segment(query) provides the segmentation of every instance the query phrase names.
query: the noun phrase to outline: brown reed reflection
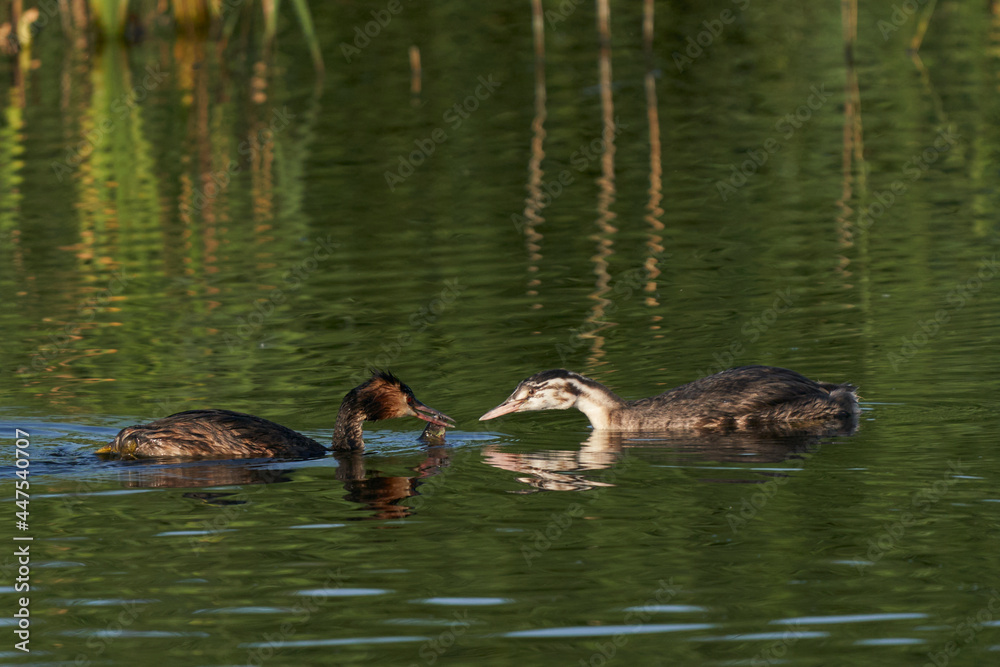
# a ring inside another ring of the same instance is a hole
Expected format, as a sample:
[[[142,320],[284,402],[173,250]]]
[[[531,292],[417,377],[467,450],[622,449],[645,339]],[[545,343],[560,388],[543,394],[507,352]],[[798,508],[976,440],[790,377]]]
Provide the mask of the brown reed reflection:
[[[518,473],[517,481],[526,484],[534,491],[579,491],[614,486],[619,473],[632,457],[653,460],[660,465],[686,466],[700,462],[731,463],[751,466],[780,463],[813,450],[824,440],[853,434],[858,429],[856,423],[839,426],[826,425],[804,428],[782,428],[779,424],[758,432],[710,433],[625,433],[605,431],[593,431],[577,450],[545,450],[529,452],[510,452],[509,446],[491,445],[483,449],[484,462],[494,467]],[[746,478],[704,481],[730,483],[764,483],[774,475],[748,470]]]
[[[25,302],[38,314],[37,346],[18,370],[20,379],[59,402],[73,383],[111,381],[106,372],[95,376],[94,368],[113,364],[84,362],[100,355],[115,354],[122,345],[111,327],[127,327],[116,314],[130,297],[129,289],[118,289],[121,275],[147,282],[172,281],[180,311],[208,312],[220,308],[233,288],[217,282],[219,273],[246,269],[263,277],[256,288],[271,295],[285,271],[272,257],[293,255],[299,239],[311,236],[310,219],[300,213],[304,190],[297,182],[312,144],[311,131],[319,106],[318,88],[305,104],[291,107],[275,103],[286,96],[273,88],[285,81],[266,54],[246,68],[247,81],[235,80],[221,44],[199,34],[153,43],[140,54],[119,40],[88,43],[89,24],[71,11],[60,12],[67,38],[73,43],[62,62],[46,62],[45,67],[60,67],[59,107],[62,115],[60,151],[46,164],[47,177],[63,189],[76,221],[71,240],[57,247],[67,258],[51,267],[45,281],[68,286],[64,292]],[[31,78],[21,77],[22,94],[11,94],[9,124],[0,131],[0,229],[16,251],[21,232],[18,173],[23,147],[18,136],[32,132],[31,117],[17,104],[34,102],[22,93]],[[183,122],[174,134],[149,123],[153,107]],[[21,292],[39,285],[30,266],[18,272]],[[24,43],[19,54],[30,57],[30,43]],[[243,312],[234,312],[230,321],[236,327]],[[233,223],[250,217],[251,225]],[[274,232],[279,221],[284,233]]]
[[[855,177],[860,181],[860,188],[863,193],[866,189],[865,184],[866,170],[865,166],[858,75],[854,59],[854,51],[857,39],[857,0],[842,0],[841,5],[845,64],[846,70],[843,137],[842,144],[842,185],[841,196],[836,203],[840,212],[837,217],[838,235],[841,247],[846,250],[854,245],[855,230],[851,216],[854,211],[849,204],[853,198]],[[846,278],[850,276],[847,266],[850,261],[846,255],[841,255],[839,270]]]
[[[664,226],[660,219],[664,212],[660,205],[662,198],[662,166],[660,134],[653,51],[653,38],[655,5],[653,0],[644,0],[643,27],[643,40],[646,63],[645,85],[647,116],[650,150],[650,174],[649,197],[645,219],[649,226],[647,243],[650,253],[644,264],[648,277],[644,290],[647,294],[645,301],[648,306],[654,307],[659,305],[655,295],[656,289],[656,278],[662,273],[658,267],[659,257],[663,255],[662,233]],[[662,316],[653,314],[650,329],[659,330]]]
[[[917,71],[928,97],[931,101],[939,124],[946,125],[950,122],[945,109],[943,100],[937,91],[931,79],[930,74],[919,53],[936,5],[936,0],[931,0],[921,10],[921,14],[917,22],[917,26],[914,34],[910,41],[907,52]],[[996,7],[991,4],[990,11],[995,15]]]
[[[599,232],[591,237],[597,244],[596,253],[590,258],[594,265],[595,289],[588,297],[595,302],[586,320],[587,325],[579,337],[592,341],[587,365],[592,371],[602,364],[604,337],[600,332],[615,324],[605,320],[605,311],[612,301],[604,296],[610,289],[609,285],[611,278],[608,268],[608,257],[613,254],[613,236],[618,230],[612,223],[617,216],[611,209],[615,199],[615,177],[614,173],[615,137],[614,107],[612,91],[611,49],[610,32],[610,9],[608,0],[597,0],[597,26],[599,42],[599,85],[602,113],[603,152],[600,158],[601,175],[597,180],[599,190],[597,202],[598,217],[596,221]]]
[[[422,74],[421,57],[419,47],[415,45],[410,45],[408,52],[411,76],[410,81],[411,105],[416,106],[420,105],[420,99],[422,88]]]
[[[541,213],[546,204],[542,187],[544,173],[541,166],[545,156],[544,148],[547,93],[546,92],[544,24],[543,6],[541,0],[532,0],[532,25],[534,49],[534,107],[535,111],[532,121],[532,135],[527,185],[528,195],[525,200],[523,231],[528,257],[528,272],[534,276],[528,279],[527,294],[536,298],[539,293],[540,279],[538,278],[539,264],[542,258],[541,249],[542,234],[536,228],[545,221]],[[539,299],[531,305],[535,309],[543,307]]]

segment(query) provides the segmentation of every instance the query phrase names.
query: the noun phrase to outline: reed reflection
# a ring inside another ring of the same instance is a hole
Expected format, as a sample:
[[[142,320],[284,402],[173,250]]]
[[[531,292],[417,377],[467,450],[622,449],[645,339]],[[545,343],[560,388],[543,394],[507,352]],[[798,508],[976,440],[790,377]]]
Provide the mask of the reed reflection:
[[[663,238],[662,233],[664,226],[660,219],[665,211],[659,206],[663,198],[662,187],[662,166],[660,133],[653,50],[653,34],[655,9],[653,0],[644,0],[643,29],[643,40],[646,63],[645,83],[647,118],[650,149],[650,167],[647,212],[645,219],[649,226],[646,244],[650,252],[644,264],[647,275],[647,281],[644,287],[646,294],[645,304],[652,307],[660,305],[656,296],[657,278],[661,272],[658,267],[659,259],[664,253]],[[662,316],[653,314],[650,329],[659,330]]]
[[[599,43],[599,85],[602,114],[602,125],[603,151],[600,158],[601,176],[596,180],[599,188],[597,203],[598,217],[596,221],[599,232],[592,236],[597,245],[596,253],[590,258],[594,265],[595,289],[588,297],[594,301],[586,321],[587,325],[585,331],[579,334],[580,338],[591,340],[591,350],[587,360],[588,368],[594,369],[602,363],[601,358],[605,355],[603,330],[615,324],[605,320],[607,308],[613,302],[605,296],[610,290],[610,276],[608,258],[614,253],[613,236],[619,230],[612,224],[617,216],[611,209],[616,197],[615,180],[615,138],[616,132],[612,86],[610,21],[610,8],[608,0],[597,0],[597,24]]]
[[[542,259],[541,248],[542,235],[536,228],[545,221],[542,212],[547,203],[542,187],[544,172],[541,165],[545,157],[544,142],[546,135],[544,124],[547,116],[546,101],[544,18],[541,0],[532,0],[532,25],[534,48],[534,64],[535,74],[534,89],[535,111],[532,121],[532,134],[527,186],[528,194],[525,203],[523,229],[529,264],[528,271],[534,276],[528,279],[527,294],[533,297],[538,297],[541,282],[538,277],[539,264]],[[537,300],[531,306],[535,309],[542,307],[541,301]]]
[[[60,67],[61,148],[43,164],[53,187],[65,189],[75,220],[54,238],[50,255],[31,257],[15,272],[19,309],[39,324],[29,331],[27,360],[18,370],[20,382],[59,406],[78,383],[121,381],[128,361],[119,359],[119,351],[150,337],[138,320],[119,314],[133,312],[137,284],[162,286],[166,306],[154,312],[197,313],[203,326],[206,314],[213,318],[206,331],[217,349],[235,347],[225,336],[245,317],[245,304],[260,296],[222,277],[250,273],[262,277],[252,288],[270,297],[286,271],[287,259],[301,255],[301,239],[313,237],[311,219],[301,212],[304,189],[299,182],[312,145],[321,88],[305,99],[288,101],[284,81],[266,53],[247,67],[247,81],[236,80],[222,50],[204,39],[181,36],[139,52],[114,39],[85,49],[69,48],[61,64],[50,59],[38,67]],[[14,263],[21,263],[21,237],[36,228],[21,217],[23,136],[33,131],[35,97],[12,94],[8,108],[9,128],[0,129],[0,233],[9,239]],[[174,133],[163,131],[163,117],[184,119]],[[39,285],[58,284],[63,289],[39,291]],[[31,44],[22,42],[20,54],[29,57]],[[22,87],[33,79],[22,76]],[[249,217],[251,224],[234,224]]]

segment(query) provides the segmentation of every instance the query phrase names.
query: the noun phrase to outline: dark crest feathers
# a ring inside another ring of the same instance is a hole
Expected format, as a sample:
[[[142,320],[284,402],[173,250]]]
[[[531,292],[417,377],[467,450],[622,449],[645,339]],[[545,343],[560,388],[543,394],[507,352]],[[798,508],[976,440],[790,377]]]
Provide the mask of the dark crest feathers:
[[[398,386],[403,386],[403,382],[389,370],[382,370],[374,367],[370,367],[369,370],[371,374],[371,379],[380,379]]]

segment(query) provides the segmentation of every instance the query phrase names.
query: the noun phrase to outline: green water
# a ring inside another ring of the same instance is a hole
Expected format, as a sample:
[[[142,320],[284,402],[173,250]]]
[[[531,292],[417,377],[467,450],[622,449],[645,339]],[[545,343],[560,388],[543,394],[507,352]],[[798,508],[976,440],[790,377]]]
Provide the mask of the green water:
[[[1000,22],[983,3],[938,2],[917,59],[905,51],[919,24],[884,2],[861,6],[852,65],[847,64],[838,4],[656,3],[652,46],[643,43],[641,3],[611,6],[610,86],[602,88],[595,9],[591,4],[546,3],[544,69],[537,68],[529,3],[409,5],[347,61],[343,48],[383,5],[312,4],[327,66],[320,86],[291,13],[270,56],[240,30],[221,54],[214,42],[176,40],[160,26],[138,45],[75,48],[55,21],[37,36],[29,61],[0,57],[0,427],[4,540],[0,659],[6,663],[105,665],[379,664],[982,665],[1000,656],[1000,497],[997,233]],[[562,366],[593,376],[628,398],[647,396],[725,367],[752,363],[790,367],[814,378],[860,385],[864,414],[855,435],[792,441],[744,437],[601,440],[577,412],[532,413],[479,422],[524,376]],[[102,461],[92,454],[124,426],[190,408],[217,407],[252,412],[328,441],[339,401],[373,366],[392,368],[425,402],[458,420],[442,448],[418,443],[419,421],[369,423],[363,459],[165,463]],[[15,428],[29,433],[30,529],[17,530]],[[30,593],[17,590],[16,536],[31,536]],[[15,649],[19,597],[30,596],[30,654]],[[421,90],[412,93],[407,50],[421,49]]]

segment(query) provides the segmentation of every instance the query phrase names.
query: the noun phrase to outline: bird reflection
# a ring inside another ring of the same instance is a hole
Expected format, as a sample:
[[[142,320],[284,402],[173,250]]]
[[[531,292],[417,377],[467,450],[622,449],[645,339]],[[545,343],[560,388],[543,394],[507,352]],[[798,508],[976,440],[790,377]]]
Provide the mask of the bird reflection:
[[[622,443],[607,432],[595,431],[581,446],[578,451],[548,450],[533,452],[511,452],[502,446],[492,445],[483,448],[484,461],[493,467],[526,474],[515,479],[538,490],[567,491],[613,486],[613,484],[595,479],[587,472],[609,469],[622,458]]]
[[[247,462],[209,460],[203,461],[192,461],[188,459],[161,458],[147,461],[137,460],[121,467],[117,471],[120,482],[127,488],[191,488],[281,483],[291,481],[289,476],[290,470],[284,469],[248,467]]]
[[[450,451],[443,438],[432,433],[420,437],[426,446],[422,460],[411,468],[413,475],[393,476],[385,475],[375,467],[377,460],[360,452],[338,452],[333,455],[339,464],[334,477],[345,485],[345,499],[361,506],[368,513],[352,519],[399,519],[413,514],[415,509],[400,503],[408,498],[420,495],[420,486],[428,479],[437,475],[451,464]],[[293,468],[254,468],[249,460],[231,461],[170,459],[135,460],[117,470],[121,483],[127,488],[188,488],[265,485],[293,481]],[[246,496],[254,491],[228,491],[222,492],[192,491],[182,496],[219,506],[250,503]]]
[[[450,448],[442,445],[429,445],[423,462],[410,469],[418,473],[413,476],[383,476],[381,472],[366,465],[366,457],[359,452],[348,452],[335,454],[339,464],[336,475],[337,479],[343,482],[346,492],[345,499],[361,505],[374,513],[360,518],[367,519],[399,519],[412,515],[416,510],[400,503],[406,499],[420,494],[419,487],[425,480],[438,474],[450,465]]]
[[[511,452],[503,446],[491,445],[483,449],[484,461],[491,466],[521,474],[516,479],[532,488],[515,493],[528,493],[540,491],[577,491],[615,486],[619,474],[634,456],[657,460],[659,464],[689,465],[695,461],[748,464],[779,463],[802,456],[816,450],[825,439],[854,434],[858,425],[855,421],[841,425],[827,425],[796,429],[776,427],[765,431],[703,434],[592,432],[577,451],[551,450],[528,452]],[[730,483],[763,483],[778,473],[763,473],[747,470],[752,477],[745,479],[705,480]]]

